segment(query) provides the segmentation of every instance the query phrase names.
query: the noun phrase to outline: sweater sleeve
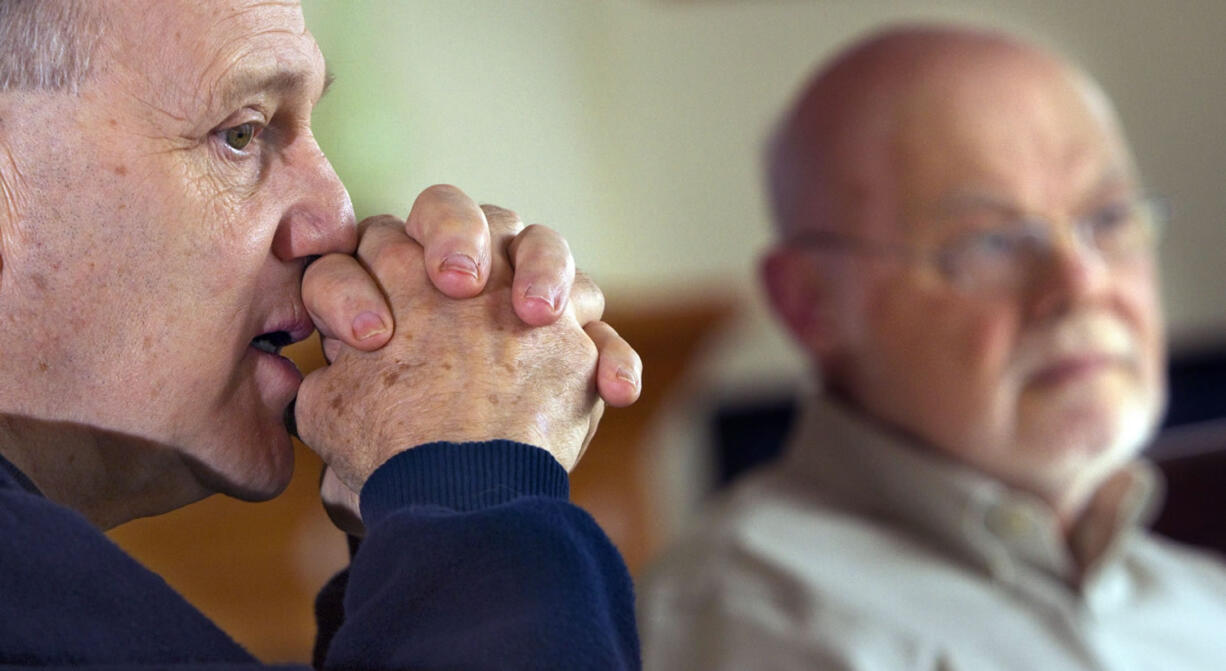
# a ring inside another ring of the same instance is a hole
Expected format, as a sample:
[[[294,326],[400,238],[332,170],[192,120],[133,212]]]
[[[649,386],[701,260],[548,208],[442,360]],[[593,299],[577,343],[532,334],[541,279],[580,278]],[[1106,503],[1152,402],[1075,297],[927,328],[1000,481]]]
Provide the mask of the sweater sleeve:
[[[462,444],[431,443],[398,454],[374,472],[361,493],[361,509],[368,531],[350,566],[342,600],[344,616],[327,649],[324,668],[443,669],[638,669],[640,665],[631,580],[618,552],[588,513],[569,503],[567,474],[545,449],[507,441]]]

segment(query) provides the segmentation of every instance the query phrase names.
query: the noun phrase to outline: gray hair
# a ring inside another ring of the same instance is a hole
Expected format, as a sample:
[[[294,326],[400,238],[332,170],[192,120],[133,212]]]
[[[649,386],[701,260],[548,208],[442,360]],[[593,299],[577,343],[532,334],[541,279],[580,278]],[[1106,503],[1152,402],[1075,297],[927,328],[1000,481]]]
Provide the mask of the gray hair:
[[[100,18],[89,2],[73,0],[0,0],[0,91],[19,90],[76,91],[89,75],[92,61],[101,31]]]

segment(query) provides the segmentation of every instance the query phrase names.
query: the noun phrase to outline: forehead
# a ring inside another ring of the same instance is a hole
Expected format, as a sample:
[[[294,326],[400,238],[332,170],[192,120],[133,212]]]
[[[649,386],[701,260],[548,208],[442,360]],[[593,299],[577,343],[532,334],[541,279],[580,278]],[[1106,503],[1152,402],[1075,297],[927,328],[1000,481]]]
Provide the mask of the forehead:
[[[906,210],[932,207],[951,193],[977,190],[1026,208],[1041,210],[1075,207],[1107,183],[1132,181],[1132,160],[1109,105],[1089,82],[1056,61],[1029,55],[1005,54],[973,61],[939,63],[901,99],[897,111],[898,126],[892,150],[901,199]]]
[[[203,107],[216,106],[226,90],[241,82],[298,76],[304,78],[323,77],[322,54],[306,29],[298,0],[113,0],[106,5],[115,56],[113,61],[126,75],[134,96],[145,99],[141,101],[174,117],[187,118]]]

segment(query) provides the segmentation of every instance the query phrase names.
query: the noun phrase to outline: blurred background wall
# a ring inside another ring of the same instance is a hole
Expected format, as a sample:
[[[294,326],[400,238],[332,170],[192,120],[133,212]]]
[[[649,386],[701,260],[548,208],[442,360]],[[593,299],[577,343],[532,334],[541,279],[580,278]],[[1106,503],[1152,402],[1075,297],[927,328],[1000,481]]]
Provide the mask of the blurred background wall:
[[[649,359],[644,400],[637,409],[607,411],[596,443],[575,475],[575,499],[592,510],[638,570],[683,521],[705,488],[711,410],[724,400],[787,395],[804,376],[803,365],[762,308],[754,259],[770,238],[761,187],[759,147],[771,124],[817,63],[866,31],[903,19],[937,19],[998,26],[1061,49],[1095,73],[1116,103],[1152,190],[1171,198],[1175,217],[1161,252],[1172,339],[1177,349],[1226,346],[1226,269],[1221,250],[1226,248],[1226,52],[1226,1],[1054,0],[959,2],[680,0],[304,0],[306,18],[338,79],[315,116],[315,132],[352,194],[360,217],[387,211],[404,216],[418,191],[438,181],[458,184],[478,200],[512,207],[528,222],[552,226],[568,237],[580,266],[590,272],[607,293],[610,319]],[[306,660],[313,631],[307,611],[314,591],[344,560],[343,543],[319,513],[314,495],[319,465],[301,448],[299,472],[287,498],[257,506],[213,499],[173,517],[128,524],[114,535],[265,660]],[[318,355],[307,346],[297,351],[307,366]]]
[[[804,374],[803,364],[765,312],[756,283],[755,258],[770,238],[761,186],[759,148],[773,121],[817,63],[866,31],[901,20],[947,20],[997,26],[1064,51],[1098,77],[1116,102],[1151,189],[1172,199],[1175,218],[1162,250],[1167,307],[1174,345],[1182,349],[1221,342],[1226,265],[1220,261],[1226,242],[1226,54],[1223,47],[1226,3],[1216,1],[1064,0],[953,2],[682,0],[436,0],[374,0],[358,3],[306,0],[306,17],[338,80],[316,114],[316,133],[351,191],[360,214],[406,213],[416,192],[435,181],[455,182],[479,200],[513,207],[528,221],[550,225],[569,238],[578,261],[603,286],[615,315],[704,304],[728,307],[724,320],[713,322],[684,377],[671,389],[665,411],[654,419],[652,472],[673,522],[691,505],[686,493],[696,490],[694,444],[705,442],[703,410],[720,400],[791,388]]]
[[[1176,218],[1163,250],[1169,316],[1176,342],[1212,337],[1226,321],[1220,293],[1226,277],[1219,251],[1226,247],[1226,40],[1226,3],[1216,1],[1054,0],[960,2],[697,0],[369,0],[362,2],[305,0],[306,17],[338,80],[316,115],[316,132],[364,215],[386,210],[403,214],[420,188],[439,181],[456,182],[480,200],[512,206],[527,220],[554,226],[568,237],[580,262],[620,307],[713,291],[735,296],[747,311],[726,351],[710,362],[721,385],[794,375],[797,361],[759,310],[753,257],[768,241],[768,223],[760,187],[758,148],[773,120],[817,62],[869,29],[905,19],[939,19],[995,25],[1058,47],[1094,72],[1115,100],[1152,189],[1173,200]]]

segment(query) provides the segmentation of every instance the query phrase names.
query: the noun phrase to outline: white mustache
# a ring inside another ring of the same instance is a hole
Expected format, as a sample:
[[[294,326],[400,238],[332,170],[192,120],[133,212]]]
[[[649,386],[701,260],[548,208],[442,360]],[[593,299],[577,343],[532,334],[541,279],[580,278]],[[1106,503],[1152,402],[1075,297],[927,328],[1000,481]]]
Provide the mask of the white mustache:
[[[1023,334],[1016,351],[1012,368],[1026,377],[1066,359],[1089,357],[1110,358],[1135,367],[1140,361],[1140,347],[1135,336],[1119,318],[1098,311],[1073,315],[1048,325]]]

